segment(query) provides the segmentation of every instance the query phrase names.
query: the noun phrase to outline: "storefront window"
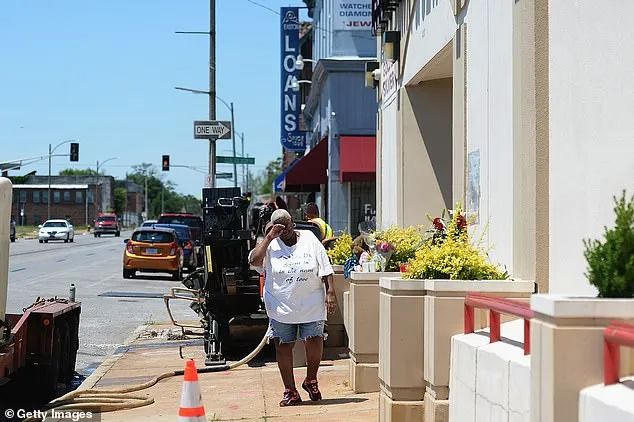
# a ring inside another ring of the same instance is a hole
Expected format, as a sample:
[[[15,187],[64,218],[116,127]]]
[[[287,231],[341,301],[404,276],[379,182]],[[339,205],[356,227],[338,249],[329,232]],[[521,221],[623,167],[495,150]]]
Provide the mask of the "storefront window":
[[[33,203],[35,204],[39,204],[41,201],[41,192],[39,191],[33,191]]]
[[[41,191],[41,202],[44,204],[48,204],[48,191]]]
[[[61,199],[61,192],[57,191],[53,192],[53,202],[56,203],[60,203]]]
[[[69,191],[64,191],[63,195],[64,199],[64,202],[70,202],[71,200],[71,192]]]
[[[83,192],[81,191],[77,191],[75,194],[75,202],[78,204],[83,203]]]
[[[88,191],[87,194],[87,199],[88,203],[92,204],[94,201],[94,195],[92,191]]]
[[[26,201],[27,196],[27,192],[24,190],[20,190],[19,193],[19,202],[21,203],[25,203]]]

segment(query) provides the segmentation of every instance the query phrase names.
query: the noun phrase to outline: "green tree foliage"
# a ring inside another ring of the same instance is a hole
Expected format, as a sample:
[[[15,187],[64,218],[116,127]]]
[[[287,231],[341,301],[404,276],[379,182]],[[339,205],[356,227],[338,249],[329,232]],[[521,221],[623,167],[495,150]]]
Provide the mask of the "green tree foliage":
[[[96,170],[88,168],[89,169],[76,169],[68,168],[70,169],[65,169],[60,171],[59,174],[61,176],[94,176],[98,175],[96,171]]]
[[[117,187],[114,191],[114,210],[117,215],[121,216],[123,213],[125,207],[126,201],[127,190],[121,187]]]
[[[145,186],[145,179],[147,174],[148,208],[148,218],[156,218],[163,212],[188,212],[196,214],[201,214],[201,201],[197,198],[191,195],[182,195],[175,191],[175,185],[171,182],[162,180],[157,170],[150,163],[144,163],[133,167],[134,171],[128,175],[128,179],[143,187]]]
[[[269,162],[264,170],[257,175],[250,184],[252,187],[251,191],[257,195],[261,195],[272,194],[273,190],[273,185],[275,178],[282,172],[282,157],[279,157],[274,160]]]
[[[614,198],[615,204],[614,210],[615,214],[615,226],[609,229],[605,226],[603,240],[584,240],[585,249],[584,254],[587,261],[586,277],[599,291],[599,297],[622,298],[634,298],[634,196],[628,200],[624,191],[620,199]]]

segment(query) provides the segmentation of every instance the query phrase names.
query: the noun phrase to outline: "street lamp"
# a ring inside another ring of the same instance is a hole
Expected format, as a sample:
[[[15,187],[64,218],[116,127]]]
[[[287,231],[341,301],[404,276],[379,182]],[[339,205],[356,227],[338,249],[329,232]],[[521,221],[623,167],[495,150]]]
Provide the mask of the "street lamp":
[[[54,147],[49,143],[48,164],[48,190],[47,197],[48,195],[47,206],[47,220],[51,218],[50,214],[51,194],[51,167],[52,155],[55,150],[59,147],[63,145],[68,143],[75,142],[75,140],[72,139],[61,142]]]
[[[311,59],[305,59],[301,54],[297,56],[297,57],[295,65],[296,70],[300,70],[299,71],[303,70],[305,66],[305,62],[308,62],[314,65],[315,61]]]
[[[295,91],[299,91],[300,84],[312,84],[312,81],[308,80],[298,80],[294,75],[293,78],[291,80],[291,88]]]
[[[234,113],[234,109],[233,102],[229,103],[220,97],[216,95],[215,98],[219,100],[231,113],[232,138],[234,163],[233,164],[234,182],[237,187],[237,167],[235,161],[236,156],[235,145],[235,134]],[[209,91],[200,90],[181,87],[175,87],[176,91],[177,90],[198,94],[211,95]],[[214,172],[213,177],[215,180],[215,156],[214,159]]]
[[[109,158],[100,163],[97,159],[96,168],[97,177],[99,174],[99,168],[105,164],[106,163],[110,161],[115,160],[118,158],[116,157],[113,157]]]

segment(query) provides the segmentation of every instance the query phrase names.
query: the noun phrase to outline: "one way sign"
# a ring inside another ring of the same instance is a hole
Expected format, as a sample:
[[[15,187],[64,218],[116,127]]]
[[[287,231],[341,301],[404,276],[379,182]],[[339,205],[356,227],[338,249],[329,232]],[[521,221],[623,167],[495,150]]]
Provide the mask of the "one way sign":
[[[232,129],[231,122],[227,121],[194,121],[194,139],[230,139],[232,135]]]

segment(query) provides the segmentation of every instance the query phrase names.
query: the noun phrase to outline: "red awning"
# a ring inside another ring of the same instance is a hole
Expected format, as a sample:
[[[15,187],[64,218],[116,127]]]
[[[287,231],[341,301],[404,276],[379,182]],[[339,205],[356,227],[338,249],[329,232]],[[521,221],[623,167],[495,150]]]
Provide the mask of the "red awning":
[[[376,180],[376,136],[340,136],[340,173],[342,182],[355,182],[372,181]]]
[[[328,143],[327,139],[323,139],[306,155],[292,164],[285,176],[285,192],[311,192],[320,191],[319,184],[327,184],[328,150]]]

